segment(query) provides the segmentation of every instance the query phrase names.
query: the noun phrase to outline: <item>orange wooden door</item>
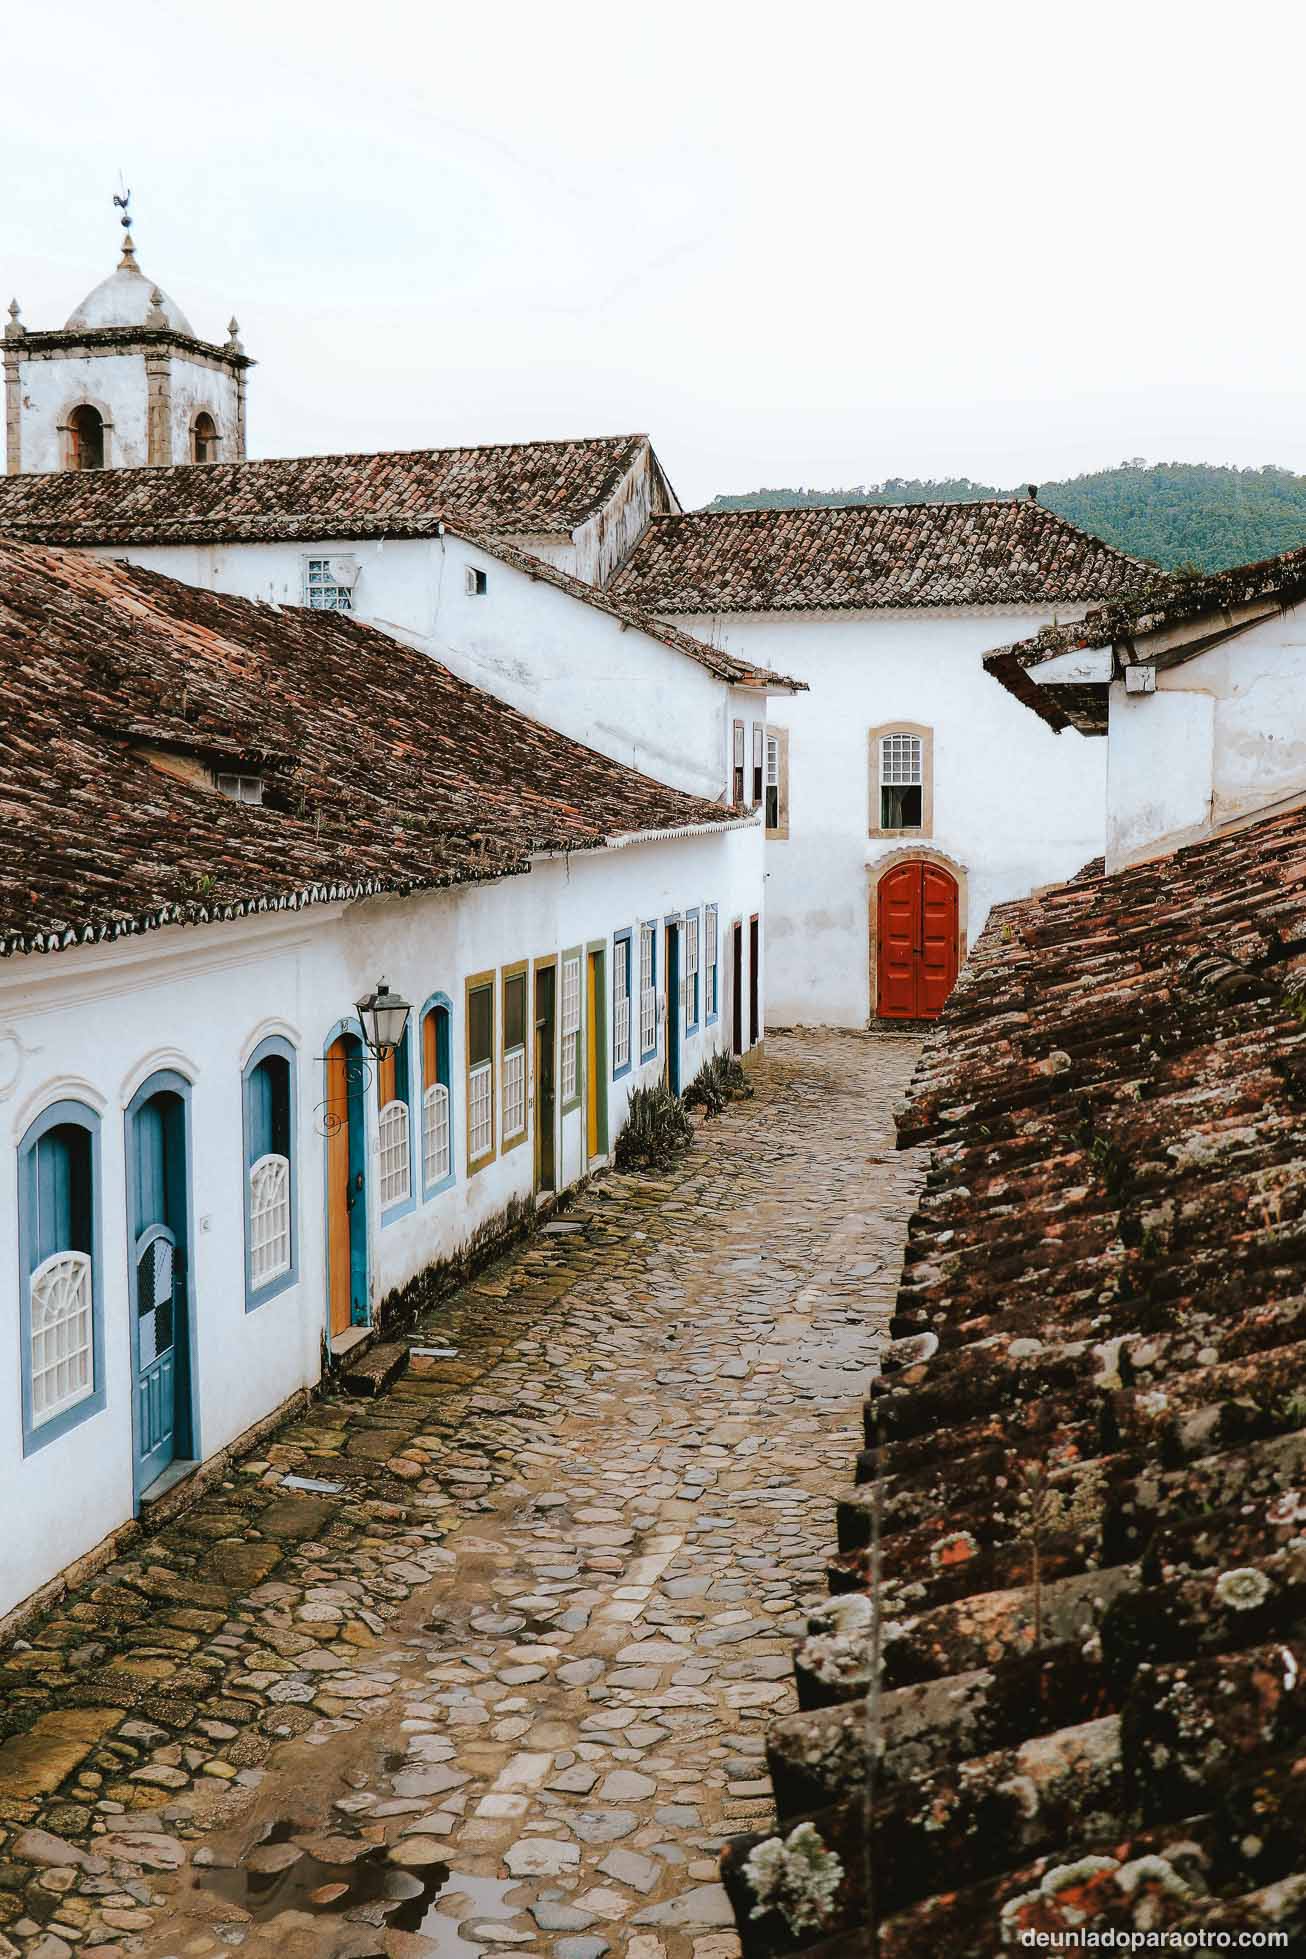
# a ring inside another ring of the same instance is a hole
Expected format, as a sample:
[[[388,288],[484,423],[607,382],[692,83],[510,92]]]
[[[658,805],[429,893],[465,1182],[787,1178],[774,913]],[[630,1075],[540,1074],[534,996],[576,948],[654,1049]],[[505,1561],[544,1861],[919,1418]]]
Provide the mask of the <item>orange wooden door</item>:
[[[959,932],[957,883],[945,869],[927,862],[921,865],[921,920],[920,953],[917,965],[917,1017],[934,1018],[940,1013],[956,981]]]
[[[931,863],[909,862],[895,866],[880,879],[877,896],[877,1016],[884,1018],[912,1019],[937,1017],[956,981],[959,928],[957,884],[947,871]]]
[[[331,1336],[346,1332],[351,1324],[351,1262],[350,1091],[347,1044],[342,1037],[332,1044],[326,1056],[327,1177],[329,1318]]]

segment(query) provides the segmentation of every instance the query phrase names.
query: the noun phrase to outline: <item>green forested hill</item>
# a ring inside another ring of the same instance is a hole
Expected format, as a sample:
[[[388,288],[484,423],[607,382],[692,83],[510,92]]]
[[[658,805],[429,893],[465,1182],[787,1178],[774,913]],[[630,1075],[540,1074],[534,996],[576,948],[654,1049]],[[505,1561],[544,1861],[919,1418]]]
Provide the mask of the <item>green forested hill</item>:
[[[1113,468],[1039,486],[1039,502],[1120,549],[1173,570],[1181,568],[1212,570],[1263,558],[1306,543],[1306,476],[1268,465],[1254,470],[1203,464],[1149,464],[1137,459]],[[784,508],[855,503],[880,504],[950,501],[1025,494],[1025,487],[1002,489],[963,478],[938,481],[900,479],[828,492],[797,489],[764,489],[742,495],[716,497],[708,509]]]

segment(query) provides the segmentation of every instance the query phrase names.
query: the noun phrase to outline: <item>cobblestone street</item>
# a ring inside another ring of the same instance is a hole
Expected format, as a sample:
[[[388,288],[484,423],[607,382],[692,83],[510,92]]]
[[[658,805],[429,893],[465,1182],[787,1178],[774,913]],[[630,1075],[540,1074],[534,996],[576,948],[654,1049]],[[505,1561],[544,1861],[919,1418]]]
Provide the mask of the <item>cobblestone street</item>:
[[[891,1306],[921,1163],[894,1150],[891,1118],[919,1052],[914,1039],[809,1034],[772,1036],[751,1075],[757,1095],[706,1125],[685,1165],[663,1178],[602,1177],[554,1225],[488,1269],[416,1328],[408,1370],[376,1400],[323,1398],[158,1535],[140,1537],[0,1660],[0,1955],[200,1958],[230,1949],[287,1959],[553,1953],[560,1959],[723,1959],[739,1950],[715,1861],[721,1838],[768,1822],[763,1727],[792,1704],[792,1644],[834,1541],[833,1497],[849,1478],[874,1331]]]

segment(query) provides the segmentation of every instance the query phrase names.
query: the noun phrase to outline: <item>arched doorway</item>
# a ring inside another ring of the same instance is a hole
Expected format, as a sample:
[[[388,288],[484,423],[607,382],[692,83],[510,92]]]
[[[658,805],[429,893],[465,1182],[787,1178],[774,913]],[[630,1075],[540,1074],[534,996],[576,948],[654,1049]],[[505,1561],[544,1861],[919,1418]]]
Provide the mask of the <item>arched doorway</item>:
[[[892,865],[880,878],[876,889],[876,1014],[884,1019],[932,1019],[940,1013],[957,978],[959,946],[959,887],[949,870],[932,861],[912,859]]]
[[[188,1114],[190,1083],[171,1070],[153,1075],[133,1097],[127,1112],[127,1175],[132,1313],[134,1484],[138,1500],[176,1464],[194,1461],[198,1455],[193,1402],[191,1329],[193,1302],[190,1266],[190,1144]]]
[[[369,1320],[365,1105],[365,1091],[369,1075],[361,1041],[352,1031],[342,1030],[328,1045],[325,1058],[325,1097],[323,1117],[326,1145],[328,1304],[329,1335],[333,1340]]]

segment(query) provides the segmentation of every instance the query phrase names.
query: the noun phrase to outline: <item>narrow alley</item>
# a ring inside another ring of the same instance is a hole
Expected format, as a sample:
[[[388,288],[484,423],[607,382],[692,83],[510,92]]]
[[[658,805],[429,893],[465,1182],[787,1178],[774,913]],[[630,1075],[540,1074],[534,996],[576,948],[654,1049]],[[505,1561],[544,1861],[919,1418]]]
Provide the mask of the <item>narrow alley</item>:
[[[291,1959],[550,1954],[562,1959],[725,1959],[739,1950],[715,1859],[724,1836],[767,1825],[764,1725],[792,1704],[791,1648],[834,1541],[834,1494],[848,1481],[875,1332],[890,1310],[922,1163],[894,1150],[892,1119],[919,1052],[914,1039],[814,1033],[773,1036],[751,1076],[756,1096],[706,1125],[685,1164],[665,1177],[601,1177],[557,1222],[488,1269],[415,1329],[407,1372],[373,1401],[324,1397],[160,1533],[139,1537],[0,1658],[0,1954],[35,1959],[198,1959],[230,1949]]]

